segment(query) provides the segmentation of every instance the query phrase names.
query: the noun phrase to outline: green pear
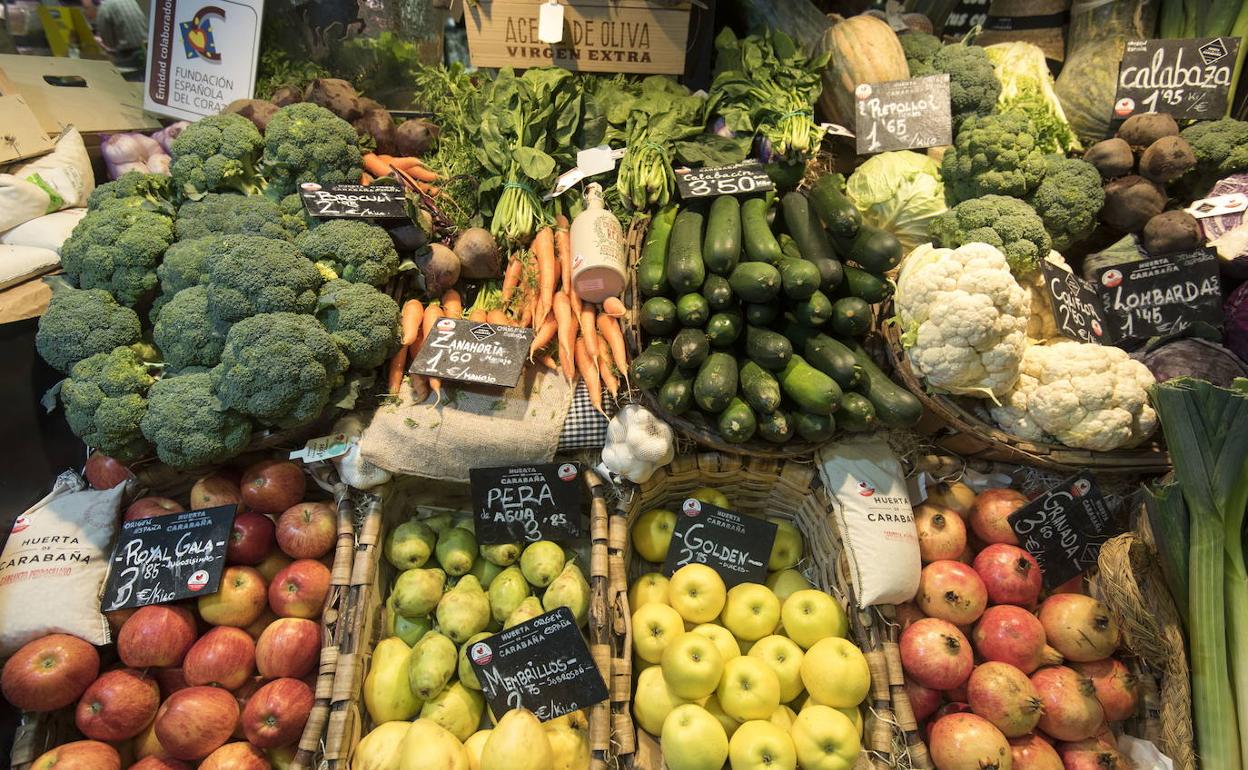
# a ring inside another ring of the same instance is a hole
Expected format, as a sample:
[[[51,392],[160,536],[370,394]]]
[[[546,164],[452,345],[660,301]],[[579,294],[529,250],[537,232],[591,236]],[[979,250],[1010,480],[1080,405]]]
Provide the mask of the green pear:
[[[400,574],[392,591],[396,611],[407,618],[420,618],[433,612],[442,597],[446,580],[446,574],[443,570],[435,568],[418,568],[406,570]]]
[[[418,641],[412,648],[407,671],[409,686],[415,695],[425,701],[431,699],[444,689],[455,672],[458,660],[458,652],[453,642],[447,637],[435,631],[431,631]]]
[[[393,566],[400,570],[423,567],[434,552],[437,535],[427,524],[413,517],[390,531],[386,537],[384,545],[384,555]]]
[[[491,563],[501,567],[506,567],[515,564],[520,555],[521,548],[519,543],[499,543],[480,546],[480,555]]]
[[[577,565],[569,563],[545,591],[542,600],[543,607],[548,613],[559,607],[568,607],[575,617],[578,626],[583,626],[587,621],[590,592],[590,586]]]
[[[455,525],[455,520],[452,513],[444,511],[422,520],[438,535],[445,530]]]
[[[504,623],[504,629],[509,628],[529,620],[544,613],[541,603],[537,597],[531,596],[522,601],[518,607],[509,615]]]
[[[423,704],[419,716],[423,719],[430,719],[446,729],[462,741],[470,737],[479,725],[484,708],[484,697],[480,691],[468,688],[458,681],[446,687],[436,696]]]
[[[546,587],[559,575],[565,565],[565,555],[563,549],[556,543],[549,541],[538,541],[527,546],[521,555],[520,562],[521,571],[528,582],[538,587]]]
[[[460,647],[457,672],[459,682],[468,687],[478,691],[482,689],[474,668],[472,667],[469,657],[469,651],[474,644],[493,635],[484,631],[471,637]]]
[[[476,577],[482,588],[488,590],[494,578],[503,571],[504,567],[496,565],[484,558],[475,560],[472,570],[468,574]]]
[[[482,750],[481,770],[550,770],[555,762],[554,752],[541,724],[532,712],[525,709],[514,709],[504,714],[493,729]]]
[[[432,621],[428,616],[408,619],[397,611],[394,605],[394,594],[387,598],[385,617],[385,631],[387,636],[400,638],[410,647],[416,643],[419,639],[433,627]]]
[[[491,612],[489,600],[476,578],[471,575],[464,575],[452,589],[444,594],[436,609],[436,617],[439,629],[457,644],[461,644],[471,636],[483,630],[490,620]]]
[[[438,536],[435,551],[439,563],[450,576],[459,576],[467,574],[472,568],[478,552],[478,547],[473,533],[469,529],[461,527],[454,527],[443,530]]]
[[[504,621],[519,605],[526,598],[530,596],[530,589],[529,585],[520,569],[513,566],[505,569],[492,581],[489,591],[489,601],[493,618],[500,622]]]

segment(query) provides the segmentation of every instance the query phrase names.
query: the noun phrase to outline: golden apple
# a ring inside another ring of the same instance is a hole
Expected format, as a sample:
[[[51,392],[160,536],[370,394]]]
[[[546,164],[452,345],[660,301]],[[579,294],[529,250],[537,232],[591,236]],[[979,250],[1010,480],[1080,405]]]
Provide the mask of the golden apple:
[[[636,689],[633,700],[633,713],[638,725],[647,732],[657,737],[661,731],[663,723],[669,713],[676,707],[693,701],[682,698],[674,694],[664,678],[660,666],[651,666],[640,673],[637,677]]]
[[[695,704],[685,704],[675,708],[664,721],[660,736],[663,758],[669,770],[720,770],[728,758],[729,746],[727,735],[718,721],[702,707]]]
[[[730,765],[733,770],[796,770],[797,764],[796,748],[793,740],[787,732],[769,721],[752,720],[743,723],[730,739],[729,750]]]
[[[780,621],[781,613],[781,604],[772,591],[764,585],[755,583],[743,583],[735,586],[727,592],[725,603],[721,615],[721,622],[736,638],[748,641],[756,641],[773,633]]]
[[[793,709],[786,705],[781,704],[771,716],[768,721],[782,729],[787,733],[791,731],[793,721],[797,715]]]
[[[650,602],[667,603],[669,581],[667,577],[658,572],[650,572],[639,577],[633,584],[628,593],[629,606],[634,610]]]
[[[707,623],[717,618],[724,607],[727,593],[723,579],[709,566],[695,563],[686,565],[675,571],[670,579],[668,587],[668,602],[680,615],[685,620],[693,624]]]
[[[760,659],[776,673],[780,683],[780,702],[788,702],[798,697],[804,688],[801,676],[801,663],[804,656],[801,648],[789,638],[777,635],[771,635],[758,640],[750,650],[749,655]]]
[[[794,569],[784,569],[770,574],[765,582],[782,603],[794,592],[812,588],[811,584],[801,573]]]
[[[714,623],[704,623],[689,629],[694,633],[702,634],[712,640],[720,651],[721,657],[725,662],[741,654],[739,645],[732,633],[722,626]]]
[[[774,671],[760,659],[749,656],[741,656],[726,662],[717,691],[717,696],[721,706],[729,715],[741,721],[769,718],[780,704],[780,682]]]
[[[860,741],[857,730],[849,718],[842,713],[826,706],[812,706],[803,710],[795,719],[791,736],[795,747],[797,759],[802,770],[852,770],[860,752]]]
[[[673,511],[662,509],[654,509],[643,513],[635,520],[630,529],[630,537],[635,551],[644,559],[651,562],[662,563],[666,557],[678,515]]]
[[[634,652],[644,660],[650,663],[659,663],[665,648],[674,638],[685,632],[681,615],[673,608],[665,604],[649,603],[637,609],[632,615],[632,624]]]
[[[708,697],[700,704],[713,716],[719,721],[729,739],[731,739],[737,728],[740,726],[741,722],[725,712],[720,704],[716,695],[713,694]]]
[[[694,490],[690,493],[689,497],[725,509],[732,510],[727,496],[715,489],[710,487],[701,487]]]
[[[768,517],[768,520],[776,524],[778,528],[769,558],[768,569],[774,571],[783,570],[791,568],[800,562],[805,547],[801,533],[791,520],[775,517]]]
[[[866,659],[858,648],[846,639],[835,637],[827,637],[817,642],[807,650],[801,665],[801,677],[808,693],[818,704],[840,708],[855,707],[865,699],[870,689],[870,672]]]
[[[848,620],[844,611],[836,600],[827,593],[814,589],[807,589],[794,592],[785,601],[780,612],[780,619],[788,636],[804,649],[808,649],[822,639],[830,637],[844,637],[848,631]]]
[[[708,696],[716,689],[724,669],[724,662],[714,642],[706,636],[691,632],[686,632],[674,638],[662,652],[661,666],[662,676],[673,693],[679,697],[688,700],[694,700]]]

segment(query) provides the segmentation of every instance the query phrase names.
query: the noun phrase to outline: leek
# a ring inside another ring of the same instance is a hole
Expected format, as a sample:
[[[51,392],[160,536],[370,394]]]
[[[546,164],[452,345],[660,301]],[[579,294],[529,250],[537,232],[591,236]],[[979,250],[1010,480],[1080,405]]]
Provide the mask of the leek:
[[[1188,606],[1189,588],[1188,576],[1189,568],[1188,558],[1190,549],[1188,513],[1178,483],[1169,483],[1145,487],[1145,506],[1149,522],[1157,548],[1162,572],[1185,628],[1190,629]]]

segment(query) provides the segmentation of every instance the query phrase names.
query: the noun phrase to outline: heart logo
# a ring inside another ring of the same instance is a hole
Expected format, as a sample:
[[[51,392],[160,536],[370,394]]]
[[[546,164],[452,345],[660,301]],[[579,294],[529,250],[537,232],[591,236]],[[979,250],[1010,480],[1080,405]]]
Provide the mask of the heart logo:
[[[188,41],[193,48],[200,51],[204,50],[206,42],[206,37],[204,31],[201,29],[192,29],[187,36]]]

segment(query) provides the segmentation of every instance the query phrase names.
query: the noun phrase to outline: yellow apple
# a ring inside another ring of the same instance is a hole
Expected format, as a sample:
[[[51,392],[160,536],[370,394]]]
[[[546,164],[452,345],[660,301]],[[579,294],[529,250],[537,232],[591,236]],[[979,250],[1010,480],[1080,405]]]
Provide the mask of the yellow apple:
[[[804,688],[801,676],[802,649],[790,639],[780,635],[771,635],[758,640],[750,650],[749,656],[759,658],[775,672],[780,681],[780,702],[788,702],[798,697]]]
[[[690,629],[693,633],[697,633],[705,636],[712,640],[720,651],[721,657],[725,662],[740,655],[741,651],[737,641],[730,631],[720,625],[713,623],[704,623]]]
[[[729,750],[730,765],[733,770],[796,770],[797,764],[796,749],[793,740],[787,732],[769,721],[752,720],[743,723],[730,739]]]
[[[864,719],[860,708],[856,706],[840,708],[831,707],[845,715],[855,726],[860,737],[864,734]],[[799,713],[811,707],[827,705],[819,703],[815,698],[805,698],[803,703],[797,709]]]
[[[634,652],[647,662],[654,663],[660,662],[663,651],[670,641],[684,632],[684,626],[680,614],[667,604],[649,603],[637,609],[632,616],[632,625]]]
[[[768,520],[776,524],[778,528],[769,559],[768,570],[782,570],[791,568],[800,562],[803,553],[804,545],[802,535],[795,525],[789,520],[776,517],[768,517]]]
[[[762,584],[750,583],[743,583],[735,586],[727,592],[726,599],[721,615],[721,622],[735,637],[748,641],[755,641],[773,633],[780,620],[781,612],[781,604],[772,591]]]
[[[628,593],[629,605],[634,611],[645,604],[653,602],[667,604],[669,579],[657,571],[642,575],[634,582]]]
[[[774,671],[760,659],[748,656],[741,656],[726,662],[717,691],[717,696],[721,706],[729,715],[741,721],[769,718],[780,704],[780,682]]]
[[[780,618],[787,635],[804,649],[808,649],[821,639],[832,637],[844,637],[848,630],[848,620],[844,611],[833,597],[826,593],[815,589],[807,589],[794,592],[785,600],[780,613]]]
[[[839,708],[856,707],[866,698],[870,688],[870,671],[866,660],[861,651],[848,640],[837,637],[828,637],[817,642],[807,650],[801,665],[801,677],[810,697],[820,704]]]
[[[675,571],[668,584],[668,602],[680,615],[685,620],[694,624],[708,623],[718,617],[726,602],[726,589],[723,579],[709,566],[695,563],[686,565]]]
[[[724,669],[724,662],[714,642],[706,636],[691,632],[686,632],[671,640],[662,653],[661,674],[674,695],[687,700],[694,700],[708,696],[716,689]]]
[[[728,757],[729,745],[727,735],[718,721],[702,707],[695,704],[684,704],[675,708],[664,721],[660,736],[663,758],[669,770],[720,770]]]
[[[787,733],[791,731],[793,721],[796,717],[796,712],[788,706],[781,704],[771,716],[768,721],[782,729]]]
[[[720,704],[716,695],[712,694],[701,704],[708,712],[718,720],[724,729],[727,736],[730,740],[741,722],[724,712],[721,704]]]
[[[638,674],[636,690],[633,700],[633,713],[638,725],[647,732],[657,737],[661,730],[664,719],[675,707],[692,701],[681,698],[673,693],[665,681],[660,666],[651,666]]]
[[[644,559],[651,562],[662,563],[666,557],[677,518],[676,512],[663,509],[654,509],[643,513],[635,520],[630,529],[630,537],[635,551]]]
[[[782,603],[793,593],[797,591],[812,588],[811,584],[801,573],[794,569],[784,569],[770,574],[766,580],[766,584]]]
[[[715,489],[708,487],[701,487],[694,490],[689,496],[690,497],[721,508],[731,510],[731,507],[727,496]]]
[[[802,770],[851,770],[857,761],[860,749],[860,740],[857,730],[849,718],[842,713],[826,706],[812,706],[803,710],[794,721],[791,735],[796,751],[798,762]]]

